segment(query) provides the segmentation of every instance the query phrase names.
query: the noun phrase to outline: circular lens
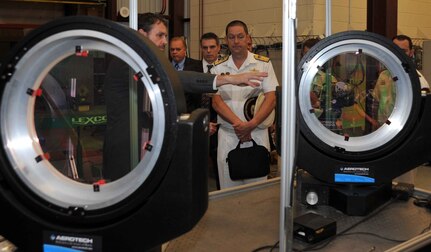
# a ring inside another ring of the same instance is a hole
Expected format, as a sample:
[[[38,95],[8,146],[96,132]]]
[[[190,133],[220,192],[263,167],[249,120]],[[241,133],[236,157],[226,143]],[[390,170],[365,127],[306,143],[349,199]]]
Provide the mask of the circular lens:
[[[17,63],[2,72],[4,83],[1,105],[1,133],[6,155],[12,167],[5,167],[13,180],[17,177],[20,185],[30,190],[50,205],[68,209],[75,208],[91,211],[113,206],[140,190],[140,195],[149,195],[153,189],[144,186],[150,184],[147,179],[162,178],[174,146],[176,110],[170,79],[177,80],[162,67],[169,62],[159,62],[160,53],[136,35],[128,35],[131,31],[119,25],[106,26],[101,20],[86,22],[80,19],[44,29],[29,39],[29,43],[21,48]]]
[[[318,51],[307,54],[301,65],[298,92],[298,101],[302,119],[309,137],[318,141],[320,145],[331,151],[346,153],[365,152],[381,148],[394,139],[407,125],[415,104],[414,100],[419,96],[421,92],[414,93],[419,83],[412,83],[410,76],[397,52],[376,41],[364,39],[352,38],[347,36],[324,42]]]

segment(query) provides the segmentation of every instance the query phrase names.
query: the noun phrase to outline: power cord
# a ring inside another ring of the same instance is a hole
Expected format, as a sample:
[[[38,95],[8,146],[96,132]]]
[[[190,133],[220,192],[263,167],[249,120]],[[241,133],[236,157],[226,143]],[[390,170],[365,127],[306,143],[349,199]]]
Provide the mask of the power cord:
[[[428,226],[422,230],[420,234],[422,234],[431,230],[431,221]]]
[[[302,249],[299,249],[293,248],[293,251],[297,252],[310,251],[318,250],[322,249],[332,242],[334,239],[342,235],[355,227],[363,223],[371,218],[375,216],[382,211],[388,206],[392,203],[393,203],[395,199],[391,199],[391,200],[387,202],[378,209],[376,210],[372,213],[356,223],[337,234],[327,239],[322,241],[306,247]],[[272,248],[271,246],[264,246],[257,249],[253,250],[253,252],[257,252],[265,249]],[[274,248],[278,248],[278,243],[280,242],[277,242],[274,246]]]
[[[386,240],[391,242],[402,243],[408,241],[405,239],[402,240],[394,239],[382,236],[381,235],[369,232],[351,232],[353,233],[348,233],[342,234],[342,236],[357,235],[366,235],[373,236],[379,238],[383,240]]]
[[[414,190],[414,185],[409,183],[405,183],[399,182],[398,183],[392,186],[392,193],[393,197],[398,198],[396,199],[407,201],[413,196]]]
[[[269,251],[271,252],[275,250],[273,249],[275,249],[279,247],[279,241],[278,241],[273,245],[269,245],[263,246],[253,250],[252,252],[258,252],[263,250],[270,249]]]
[[[347,233],[348,231],[372,218],[382,211],[396,200],[405,200],[406,195],[408,195],[408,198],[414,198],[414,205],[421,207],[425,207],[431,210],[431,197],[425,198],[420,198],[413,195],[410,184],[406,184],[398,183],[401,185],[393,187],[393,198],[387,202],[378,209],[372,213],[361,220],[332,237],[328,239],[312,245],[302,249],[297,249],[293,248],[293,251],[298,252],[309,251],[313,251],[322,249],[328,245],[334,240],[338,237],[342,236],[355,235],[368,235],[376,237],[385,240],[393,242],[402,243],[409,240],[402,240],[394,239],[382,236],[378,234],[367,232],[357,232]],[[271,252],[280,246],[278,241],[273,245],[269,245],[258,248],[252,251],[255,252],[261,251],[269,248]],[[430,230],[431,230],[431,221],[428,226],[422,230],[420,234],[422,234]]]
[[[415,199],[414,204],[419,206],[423,205],[431,210],[431,197],[425,199],[421,199],[413,196],[413,191],[410,184],[403,184],[399,186],[401,187],[397,187],[395,191],[396,191],[402,187],[402,188],[399,192],[401,193],[395,193],[393,198],[370,216],[368,216],[345,230],[339,233],[324,244],[320,247],[312,246],[306,248],[302,250],[295,250],[298,251],[308,251],[319,250],[327,246],[331,241],[337,237],[357,234],[358,235],[371,235],[388,241],[400,243],[408,241],[409,240],[403,240],[393,239],[379,235],[374,233],[364,232],[359,232],[345,233],[358,225],[366,221],[372,217],[376,215],[396,200],[405,200],[406,194]],[[431,221],[428,226],[422,230],[420,234],[423,234],[431,229]]]

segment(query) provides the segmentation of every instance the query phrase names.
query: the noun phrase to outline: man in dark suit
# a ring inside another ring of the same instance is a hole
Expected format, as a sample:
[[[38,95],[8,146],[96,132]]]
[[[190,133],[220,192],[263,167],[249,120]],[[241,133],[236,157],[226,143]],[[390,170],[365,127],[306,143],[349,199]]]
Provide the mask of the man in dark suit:
[[[132,166],[129,153],[131,143],[130,139],[129,97],[129,66],[124,62],[119,59],[112,59],[105,78],[105,95],[108,118],[107,129],[105,133],[104,152],[103,156],[104,160],[103,177],[110,181],[113,181],[120,178],[130,172]],[[258,86],[259,84],[254,80],[261,81],[268,75],[262,72],[253,72],[235,75],[217,75],[207,74],[190,71],[179,71],[178,76],[182,85],[184,92],[195,93],[200,94],[205,93],[216,92],[218,87],[226,84]],[[167,22],[161,14],[146,13],[138,15],[138,32],[153,42],[155,46],[164,52],[167,42]],[[138,104],[142,104],[141,100],[141,96],[138,96]],[[143,88],[143,85],[138,85],[139,88]],[[140,138],[137,142],[141,142]],[[138,90],[138,93],[143,93]]]
[[[269,75],[267,73],[254,71],[235,75],[222,75],[206,74],[189,71],[179,71],[178,75],[184,91],[194,93],[215,93],[218,87],[229,84],[236,85],[248,85],[254,87],[260,86],[256,81],[256,80],[260,82]],[[138,14],[138,31],[151,41],[162,51],[164,51],[167,44],[167,38],[168,34],[167,29],[167,21],[161,14],[149,13]]]
[[[202,63],[198,60],[187,57],[187,47],[185,39],[182,37],[173,37],[170,41],[170,50],[169,48],[170,54],[171,62],[174,67],[177,71],[188,71],[203,72]],[[185,92],[186,105],[187,109],[187,113],[191,113],[194,110],[200,107],[201,101],[201,95],[196,93]]]
[[[216,187],[218,191],[220,188],[217,160],[217,132],[218,128],[217,123],[217,114],[211,105],[211,94],[203,94],[202,97],[201,106],[210,110],[210,147],[209,152],[214,176],[216,183]],[[210,73],[210,70],[214,65],[219,56],[219,53],[221,48],[218,36],[215,33],[209,32],[202,35],[200,41],[200,47],[202,55],[202,66],[205,73]]]

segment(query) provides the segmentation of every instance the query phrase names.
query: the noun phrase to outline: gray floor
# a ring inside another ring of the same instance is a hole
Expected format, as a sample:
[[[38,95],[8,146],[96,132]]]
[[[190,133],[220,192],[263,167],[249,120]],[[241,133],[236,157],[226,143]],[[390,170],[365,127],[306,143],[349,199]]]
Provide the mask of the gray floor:
[[[250,194],[248,185],[237,187],[245,189],[239,193],[235,192],[230,194],[231,190],[227,189],[220,191],[211,193],[209,207],[204,217],[193,230],[183,236],[168,243],[165,248],[164,252],[181,251],[207,251],[205,252],[232,251],[238,252],[245,251],[250,251],[264,244],[272,244],[277,241],[278,233],[278,224],[279,186],[271,186],[271,184],[264,190],[257,190]]]
[[[271,246],[279,240],[279,199],[280,195],[279,186],[270,180],[270,184],[262,189],[262,185],[258,183],[256,191],[245,186],[238,189],[229,189],[210,193],[210,203],[207,212],[197,226],[189,232],[164,245],[164,252],[223,251],[250,251],[266,245]],[[343,235],[317,251],[384,251],[395,247],[402,243],[383,239],[371,234],[375,233],[385,238],[402,241],[410,239],[417,236],[430,225],[431,214],[427,209],[414,206],[412,198],[408,202],[400,201],[392,202],[374,217],[367,219],[368,217],[348,216],[328,206],[320,206],[312,211],[337,219],[337,231],[341,231],[364,219],[366,222],[349,231],[350,234]],[[431,192],[431,166],[423,166],[417,167],[414,187]],[[300,204],[295,205],[295,216],[311,210]],[[294,248],[303,249],[310,245],[294,239]],[[277,165],[272,170],[273,174],[277,174]],[[258,251],[271,251],[269,248]]]
[[[208,211],[196,227],[188,233],[164,245],[164,251],[168,252],[177,251],[236,251],[250,251],[264,245],[273,245],[279,238],[279,201],[280,193],[276,178],[259,187],[265,189],[261,190],[250,189],[249,185],[238,189],[229,189],[221,191],[217,191],[211,167],[209,167],[209,179],[210,203]],[[390,206],[389,213],[372,220],[355,229],[356,232],[373,231],[383,234],[382,230],[388,229],[392,232],[384,235],[394,238],[406,239],[418,234],[426,226],[430,224],[430,212],[416,207],[410,202],[408,203],[397,203]],[[396,243],[381,240],[375,237],[360,236],[346,236],[330,244],[324,249],[318,251],[342,251],[347,248],[343,244],[350,244],[349,252],[360,251],[382,251],[396,245]],[[431,191],[431,166],[423,166],[417,167],[415,179],[415,187],[424,190]],[[320,207],[320,210],[338,219],[342,226],[358,221],[358,217],[351,219],[331,209]],[[6,241],[2,242],[0,237],[0,251],[13,252],[15,247]],[[276,177],[279,172],[278,165],[272,165],[270,177]],[[298,248],[303,248],[308,245],[296,241],[294,245]],[[390,228],[384,229],[384,224]],[[395,212],[390,215],[390,211]],[[304,209],[297,210],[304,211]]]

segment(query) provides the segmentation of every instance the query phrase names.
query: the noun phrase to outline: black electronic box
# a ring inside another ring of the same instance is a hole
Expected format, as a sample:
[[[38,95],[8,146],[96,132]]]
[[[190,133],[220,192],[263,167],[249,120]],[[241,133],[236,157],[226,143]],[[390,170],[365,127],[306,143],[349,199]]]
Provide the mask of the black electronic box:
[[[294,229],[293,233],[295,238],[304,241],[308,243],[315,243],[323,240],[332,236],[336,234],[336,221],[330,218],[317,214],[311,212],[306,214],[299,216],[294,219]]]

